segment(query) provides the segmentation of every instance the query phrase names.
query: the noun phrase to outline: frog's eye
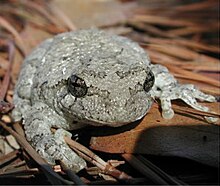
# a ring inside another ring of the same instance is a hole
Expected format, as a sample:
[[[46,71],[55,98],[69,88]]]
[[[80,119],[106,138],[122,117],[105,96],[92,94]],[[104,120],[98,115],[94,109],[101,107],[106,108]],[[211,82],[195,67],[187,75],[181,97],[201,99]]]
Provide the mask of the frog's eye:
[[[88,88],[87,87],[85,81],[81,78],[75,75],[71,75],[68,80],[68,90],[73,96],[77,98],[85,96],[87,93]]]
[[[149,92],[153,86],[154,84],[155,79],[154,75],[152,71],[149,71],[145,80],[143,87],[146,92]]]

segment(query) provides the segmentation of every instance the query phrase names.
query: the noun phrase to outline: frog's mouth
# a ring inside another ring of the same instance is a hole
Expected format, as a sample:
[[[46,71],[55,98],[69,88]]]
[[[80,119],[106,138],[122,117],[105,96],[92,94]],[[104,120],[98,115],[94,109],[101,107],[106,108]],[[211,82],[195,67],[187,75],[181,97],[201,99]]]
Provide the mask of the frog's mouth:
[[[128,121],[126,122],[122,122],[118,121],[120,122],[115,121],[113,122],[101,121],[94,119],[88,119],[86,122],[87,124],[97,126],[104,126],[119,127],[133,122]]]
[[[95,126],[103,126],[118,127],[132,123],[140,120],[146,115],[150,108],[150,107],[147,108],[146,106],[146,110],[138,117],[132,118],[134,119],[130,118],[124,121],[103,121],[92,118],[86,118],[85,124],[87,124]]]

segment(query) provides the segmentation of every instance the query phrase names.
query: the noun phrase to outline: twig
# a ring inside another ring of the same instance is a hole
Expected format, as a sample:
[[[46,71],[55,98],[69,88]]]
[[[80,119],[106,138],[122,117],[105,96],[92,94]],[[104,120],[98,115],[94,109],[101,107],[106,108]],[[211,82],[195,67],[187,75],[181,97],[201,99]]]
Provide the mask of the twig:
[[[19,5],[21,5],[34,11],[35,11],[41,15],[45,18],[50,22],[58,27],[60,26],[55,18],[51,15],[50,15],[46,9],[36,3],[32,1],[24,0],[20,1],[19,0]]]
[[[200,2],[202,1],[197,2],[184,5],[180,5],[174,8],[174,11],[185,11],[183,12],[195,11],[206,10],[207,8],[211,8],[217,6],[218,6],[218,1],[212,0],[206,0],[204,1]]]
[[[68,29],[72,31],[76,30],[76,27],[69,18],[69,17],[66,16],[64,12],[63,12],[57,7],[52,3],[51,3],[49,4],[48,5],[51,10],[52,10],[53,14],[65,24]]]
[[[10,81],[12,66],[12,62],[13,64],[15,50],[13,42],[9,41],[7,42],[8,54],[8,58],[9,64],[6,72],[4,76],[1,88],[0,95],[0,113],[5,113],[12,109],[13,108],[13,104],[5,102],[4,99],[7,93]],[[0,20],[1,22],[1,18],[0,16]]]
[[[68,145],[72,148],[84,158],[88,161],[89,161],[93,164],[97,166],[106,174],[108,174],[120,180],[128,180],[132,178],[132,177],[123,172],[120,171],[108,163],[103,160],[91,151],[82,145],[72,140],[68,137],[64,137],[65,140]]]
[[[85,185],[86,186],[84,182],[71,170],[67,168],[67,167],[61,160],[60,162],[61,166],[64,171],[73,182],[77,185]]]
[[[219,81],[209,77],[193,72],[187,70],[181,69],[175,66],[167,65],[168,69],[170,69],[177,78],[178,76],[183,78],[184,76],[186,79],[190,79],[195,80],[209,84],[216,87],[220,87],[220,85]]]
[[[156,184],[165,185],[167,185],[170,184],[159,175],[155,172],[150,169],[150,168],[145,165],[138,159],[133,155],[131,154],[122,154],[122,157],[137,170],[149,179],[153,181]]]
[[[5,155],[1,156],[0,157],[0,166],[1,166],[6,163],[15,159],[16,159],[19,152],[18,150],[15,150]]]
[[[175,26],[173,27],[182,26],[180,27],[185,26],[192,26],[195,24],[189,21],[183,20],[175,20],[172,18],[167,18],[163,16],[147,15],[135,15],[132,21],[138,22],[142,22],[146,23],[155,24],[166,26]]]
[[[155,172],[168,182],[171,185],[184,185],[186,184],[181,181],[176,179],[169,175],[158,167],[148,160],[141,155],[137,155],[137,158],[140,160],[148,167],[153,171]]]
[[[151,45],[150,44],[149,49],[158,51],[181,59],[195,61],[203,62],[204,61],[209,61],[218,64],[219,62],[219,60],[217,59],[206,55],[200,54],[199,53],[186,48],[180,46],[166,45],[161,45],[157,46],[155,45]]]
[[[211,26],[207,27],[197,26],[192,27],[180,28],[168,31],[168,32],[166,33],[171,34],[178,36],[184,36],[198,33],[217,32],[219,31],[219,26],[214,24],[213,25],[209,24]]]
[[[68,184],[72,184],[72,182],[70,182],[64,179],[56,173],[53,170],[49,164],[43,159],[40,156],[26,140],[24,137],[13,130],[9,127],[4,124],[4,123],[0,121],[0,125],[11,134],[15,137],[18,142],[32,158],[39,164],[41,168],[44,172],[48,179],[52,184],[59,184],[61,185],[63,183]]]
[[[220,53],[220,51],[219,47],[214,46],[206,44],[203,44],[203,43],[190,40],[185,39],[183,38],[173,39],[157,38],[149,37],[145,37],[144,40],[145,42],[154,43],[160,45],[165,45],[163,44],[170,45],[174,45],[178,46],[179,45],[192,48],[196,50],[213,52],[218,53]]]
[[[3,100],[4,99],[7,92],[10,81],[10,77],[11,73],[12,65],[14,58],[14,54],[15,50],[13,42],[9,41],[7,42],[8,44],[8,56],[9,56],[8,58],[9,64],[6,72],[4,77],[2,85],[4,85],[1,88],[0,96],[0,100]],[[1,22],[1,18],[0,16],[0,20]]]
[[[10,32],[15,38],[16,43],[22,52],[25,57],[27,53],[27,50],[24,43],[23,39],[21,38],[19,34],[11,24],[5,19],[1,16],[0,17],[0,25]]]
[[[33,176],[35,174],[39,173],[39,170],[36,168],[32,168],[34,169],[23,170],[19,170],[15,169],[11,171],[5,172],[4,174],[0,174],[0,178],[8,178],[13,177],[11,178],[17,177],[21,177],[25,176],[25,177],[29,176]]]

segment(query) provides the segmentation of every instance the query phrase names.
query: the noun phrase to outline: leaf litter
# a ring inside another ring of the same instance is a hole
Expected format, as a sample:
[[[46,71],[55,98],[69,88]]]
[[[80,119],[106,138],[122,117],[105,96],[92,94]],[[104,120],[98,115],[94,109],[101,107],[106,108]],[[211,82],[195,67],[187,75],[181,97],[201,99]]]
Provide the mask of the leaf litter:
[[[202,116],[212,116],[219,117],[219,103],[207,104],[215,112],[207,113],[193,110],[176,101],[173,107],[176,113],[175,118],[169,121],[163,120],[158,110],[159,106],[155,104],[148,115],[135,127],[130,130],[111,135],[91,136],[90,146],[84,146],[66,137],[66,143],[89,163],[89,167],[77,175],[69,170],[60,162],[53,168],[41,158],[25,139],[23,129],[19,123],[12,124],[10,111],[13,107],[12,100],[14,85],[23,59],[41,40],[61,32],[79,29],[65,13],[52,1],[37,0],[27,1],[10,0],[0,2],[0,108],[1,118],[0,125],[20,143],[20,149],[15,149],[7,154],[0,154],[0,179],[7,178],[21,178],[26,180],[43,174],[51,184],[110,184],[138,184],[142,183],[157,184],[184,184],[184,180],[180,180],[166,173],[146,159],[145,154],[166,154],[186,157],[196,161],[213,165],[212,161],[207,160],[206,156],[201,157],[197,155],[202,149],[190,149],[193,155],[176,153],[174,144],[168,140],[169,144],[164,146],[168,149],[165,153],[155,146],[148,149],[140,148],[150,144],[141,136],[156,127],[185,127],[181,135],[189,135],[184,130],[197,131],[195,136],[204,135],[203,140],[219,134],[213,131],[219,124],[211,125],[204,120]],[[148,52],[153,63],[157,63],[167,66],[180,82],[192,82],[205,92],[220,96],[219,87],[219,50],[218,41],[219,22],[217,18],[218,8],[218,2],[205,0],[197,2],[183,3],[177,0],[167,3],[172,7],[166,8],[161,0],[149,1],[121,1],[121,7],[119,11],[128,17],[122,22],[121,18],[115,17],[109,25],[103,21],[99,28],[126,36],[138,42]],[[107,152],[117,156],[118,160],[112,161],[106,161],[101,158],[103,156],[106,160],[106,154],[101,152]],[[86,175],[92,170],[92,165],[97,171],[93,172],[92,179]],[[154,139],[160,138],[160,131],[155,133]],[[102,18],[103,12],[97,10],[97,16]],[[179,148],[187,151],[181,141],[176,145],[183,145]],[[122,7],[133,7],[132,13],[128,13],[128,9]],[[140,173],[137,177],[134,173],[136,169]],[[95,149],[98,155],[87,148]],[[195,140],[195,144],[203,143]],[[206,148],[215,146],[209,144]],[[210,129],[204,129],[204,125]],[[115,129],[107,129],[112,132]],[[88,19],[85,14],[84,19]]]

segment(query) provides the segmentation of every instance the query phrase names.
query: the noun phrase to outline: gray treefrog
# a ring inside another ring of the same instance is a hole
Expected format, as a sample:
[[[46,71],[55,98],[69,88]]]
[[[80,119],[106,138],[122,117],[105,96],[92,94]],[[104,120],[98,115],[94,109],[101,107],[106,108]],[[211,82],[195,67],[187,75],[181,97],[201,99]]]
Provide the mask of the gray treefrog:
[[[195,109],[203,111],[208,111],[207,107],[202,106],[197,103],[196,98],[204,101],[215,102],[215,97],[205,94],[198,90],[192,85],[180,85],[164,66],[151,64],[148,56],[144,50],[136,43],[122,36],[111,35],[96,29],[90,29],[59,34],[52,38],[48,39],[38,46],[24,61],[14,93],[14,99],[15,108],[13,111],[13,116],[15,121],[23,120],[24,127],[27,139],[35,148],[38,153],[50,163],[54,164],[56,160],[61,160],[70,168],[76,172],[84,168],[86,165],[85,161],[76,155],[65,142],[63,138],[64,135],[72,135],[66,130],[73,130],[89,124],[89,125],[100,126],[105,125],[115,127],[124,125],[141,119],[150,109],[154,99],[157,98],[161,101],[162,115],[165,118],[172,118],[174,113],[171,107],[171,100],[177,99],[181,99]],[[59,128],[54,135],[51,131],[51,127]]]

